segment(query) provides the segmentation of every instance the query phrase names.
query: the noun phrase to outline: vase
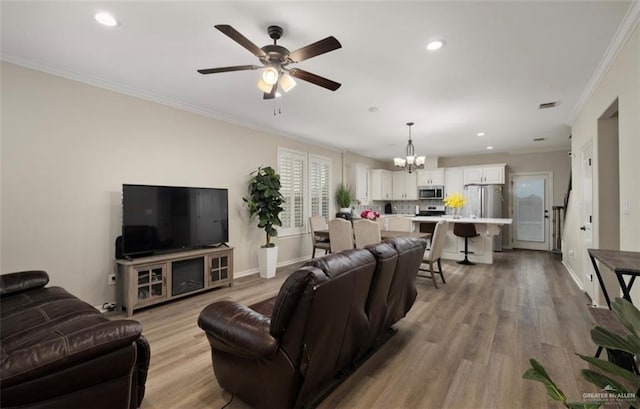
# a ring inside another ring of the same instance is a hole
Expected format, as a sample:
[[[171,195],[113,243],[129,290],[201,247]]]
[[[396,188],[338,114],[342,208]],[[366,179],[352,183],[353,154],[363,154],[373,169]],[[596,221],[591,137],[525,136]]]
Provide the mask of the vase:
[[[258,265],[260,277],[265,278],[271,278],[275,277],[277,264],[278,249],[277,245],[273,247],[260,247],[258,250]]]
[[[453,210],[453,219],[459,219],[461,217],[459,213],[459,209],[455,208]]]

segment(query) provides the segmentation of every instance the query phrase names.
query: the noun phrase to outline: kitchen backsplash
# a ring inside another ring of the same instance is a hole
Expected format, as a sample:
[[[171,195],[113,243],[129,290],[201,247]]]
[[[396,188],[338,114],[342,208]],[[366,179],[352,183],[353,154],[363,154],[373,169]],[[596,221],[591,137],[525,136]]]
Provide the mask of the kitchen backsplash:
[[[415,213],[416,206],[421,206],[425,207],[428,206],[443,205],[442,200],[431,200],[421,201],[415,200],[417,201],[374,201],[367,205],[356,205],[354,210],[359,214],[366,209],[370,209],[384,214],[384,210],[386,203],[390,203],[394,214],[407,214],[411,215]]]

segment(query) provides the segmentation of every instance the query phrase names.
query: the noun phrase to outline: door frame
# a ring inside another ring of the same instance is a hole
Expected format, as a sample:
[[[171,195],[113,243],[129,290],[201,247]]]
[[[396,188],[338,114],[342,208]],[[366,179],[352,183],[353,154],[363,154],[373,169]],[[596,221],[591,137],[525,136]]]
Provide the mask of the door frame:
[[[590,140],[580,147],[580,190],[581,194],[580,199],[579,214],[578,218],[580,226],[584,226],[591,232],[591,242],[590,246],[593,247],[596,239],[593,229],[593,218],[594,196],[593,190],[595,173],[594,143]],[[587,230],[579,231],[580,242],[582,249],[581,255],[583,267],[583,271],[581,279],[583,280],[583,289],[590,298],[593,305],[598,305],[598,301],[600,290],[590,258],[587,252],[587,238],[586,236]],[[585,214],[585,191],[584,187],[585,181],[585,154],[588,150],[591,162],[590,166],[591,180],[591,214],[592,220],[587,227],[584,218]]]
[[[546,248],[537,250],[550,251],[551,249],[551,211],[553,203],[553,172],[549,171],[543,172],[526,172],[510,173],[508,186],[509,190],[509,213],[513,221],[510,226],[510,242],[512,249],[515,242],[515,231],[517,222],[514,218],[514,210],[515,200],[514,178],[524,176],[546,176],[548,182],[545,187],[545,210],[547,210],[545,225],[545,238]]]

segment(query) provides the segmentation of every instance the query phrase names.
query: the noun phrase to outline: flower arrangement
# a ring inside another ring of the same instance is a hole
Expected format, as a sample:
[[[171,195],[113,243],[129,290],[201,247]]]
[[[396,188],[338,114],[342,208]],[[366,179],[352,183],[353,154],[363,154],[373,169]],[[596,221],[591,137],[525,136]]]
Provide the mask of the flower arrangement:
[[[458,215],[459,208],[461,208],[466,204],[467,200],[461,193],[453,193],[448,195],[444,200],[443,198],[443,203],[448,207],[452,208],[454,217],[455,219]]]
[[[360,218],[371,220],[376,220],[379,216],[380,218],[380,213],[377,211],[373,211],[370,209],[365,209],[365,210],[361,212],[360,216],[362,217]]]
[[[454,208],[455,209],[459,209],[463,207],[466,203],[466,198],[460,193],[454,193],[447,195],[447,196],[443,201],[444,204],[448,207]]]

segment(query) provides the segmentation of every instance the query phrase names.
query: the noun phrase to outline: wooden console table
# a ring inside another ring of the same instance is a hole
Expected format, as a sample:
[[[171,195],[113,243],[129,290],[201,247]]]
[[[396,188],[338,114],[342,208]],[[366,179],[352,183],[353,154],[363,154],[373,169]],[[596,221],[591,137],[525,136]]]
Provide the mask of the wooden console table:
[[[602,291],[608,306],[611,310],[611,301],[605,286],[596,260],[600,262],[616,274],[624,298],[633,303],[630,295],[630,291],[635,281],[636,277],[640,276],[640,252],[632,252],[612,250],[592,249],[588,249],[588,253],[592,262],[595,271]],[[625,274],[630,277],[628,284],[624,278]]]
[[[233,286],[233,248],[229,247],[212,248],[184,251],[131,259],[132,260],[117,259],[116,264],[118,291],[118,306],[121,311],[126,311],[128,317],[132,316],[134,310],[153,305],[196,293],[223,286]]]

